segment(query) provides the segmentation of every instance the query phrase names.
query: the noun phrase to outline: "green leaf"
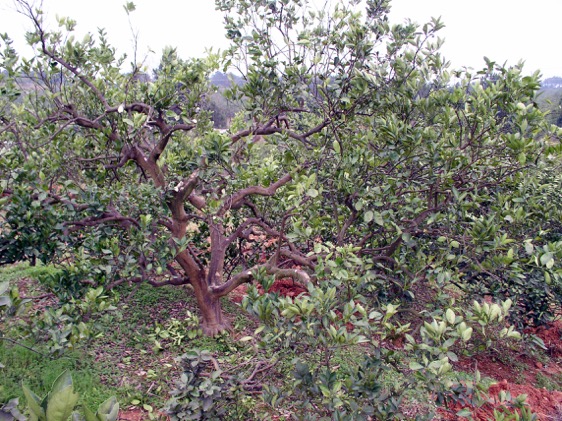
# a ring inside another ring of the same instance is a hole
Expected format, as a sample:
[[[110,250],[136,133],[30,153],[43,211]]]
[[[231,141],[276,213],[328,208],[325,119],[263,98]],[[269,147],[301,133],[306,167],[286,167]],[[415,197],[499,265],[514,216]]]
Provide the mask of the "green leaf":
[[[549,252],[544,254],[543,254],[540,259],[541,264],[546,266],[547,268],[551,268],[553,266],[554,262],[553,253]]]
[[[86,421],[99,421],[95,414],[85,405],[83,405],[83,408]]]
[[[450,325],[454,324],[456,317],[454,313],[451,309],[447,309],[446,314],[446,318]]]
[[[72,384],[54,392],[49,393],[49,399],[46,413],[47,421],[60,421],[68,419],[77,403],[79,395],[73,391]]]
[[[134,2],[126,2],[123,6],[127,14],[136,10],[136,6]]]
[[[467,418],[472,416],[472,412],[469,409],[465,408],[456,413],[457,416],[462,417],[467,417]]]
[[[8,281],[3,281],[5,282],[0,282],[0,294],[2,294],[6,293],[9,289],[10,284],[9,283]]]
[[[416,371],[420,370],[424,368],[424,366],[417,362],[416,362],[413,361],[409,363],[409,368],[412,370]]]
[[[336,154],[340,155],[341,153],[341,148],[339,143],[336,139],[333,143],[333,148],[336,153]]]
[[[245,336],[241,338],[238,340],[241,342],[251,341],[254,338],[251,336]]]
[[[307,191],[307,195],[312,198],[316,198],[319,194],[318,190],[312,188]]]
[[[470,326],[469,328],[468,328],[462,332],[461,336],[464,342],[466,342],[471,338],[473,330]]]
[[[101,404],[99,406],[96,414],[98,419],[101,421],[116,421],[118,418],[119,408],[119,404],[115,396],[112,396]]]
[[[41,403],[41,399],[24,385],[22,385],[23,391],[26,398],[28,407],[34,415],[38,418],[45,419],[45,411],[43,407],[42,409]]]
[[[62,374],[58,376],[53,385],[50,392],[51,395],[59,392],[68,387],[72,387],[73,385],[72,378],[68,370],[67,370],[62,373]]]
[[[365,211],[363,218],[365,223],[367,223],[371,222],[374,218],[374,212],[372,211],[367,211],[366,213]]]

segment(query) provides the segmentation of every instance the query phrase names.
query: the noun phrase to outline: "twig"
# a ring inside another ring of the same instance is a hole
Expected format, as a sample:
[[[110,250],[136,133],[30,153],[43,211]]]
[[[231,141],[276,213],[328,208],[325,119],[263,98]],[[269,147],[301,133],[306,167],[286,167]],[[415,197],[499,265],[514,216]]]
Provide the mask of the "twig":
[[[28,350],[38,354],[45,358],[53,359],[54,358],[50,356],[42,353],[32,348],[4,336],[0,336],[0,340],[4,340],[16,345],[20,346]]]
[[[245,385],[251,382],[254,377],[258,374],[262,372],[270,369],[276,365],[278,361],[276,361],[261,368],[259,366],[266,363],[263,361],[261,361],[257,363],[255,368],[248,378],[242,381],[240,384]]]
[[[23,297],[19,297],[23,300],[31,300],[35,301],[36,300],[40,300],[46,298],[54,297],[56,295],[52,293],[45,293],[45,294],[37,296]]]

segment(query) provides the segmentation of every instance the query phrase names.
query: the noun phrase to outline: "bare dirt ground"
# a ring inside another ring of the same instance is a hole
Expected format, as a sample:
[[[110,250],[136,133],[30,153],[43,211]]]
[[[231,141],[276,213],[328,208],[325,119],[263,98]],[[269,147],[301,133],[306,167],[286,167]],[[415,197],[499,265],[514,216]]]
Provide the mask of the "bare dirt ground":
[[[493,410],[501,408],[502,404],[499,400],[500,391],[507,391],[514,398],[522,394],[527,395],[527,403],[532,412],[537,414],[540,421],[555,420],[562,420],[562,392],[539,387],[541,380],[557,377],[562,380],[562,321],[557,321],[549,325],[528,330],[528,333],[533,333],[542,339],[547,347],[548,362],[543,362],[527,353],[513,353],[497,358],[492,355],[481,355],[476,358],[461,360],[456,365],[457,369],[469,372],[478,369],[482,375],[498,380],[498,383],[492,385],[488,392],[489,402],[480,408],[473,408],[473,419],[478,420],[493,420]],[[450,412],[441,409],[440,414],[445,420],[454,420],[467,419],[453,415],[462,407],[454,406],[449,408]]]

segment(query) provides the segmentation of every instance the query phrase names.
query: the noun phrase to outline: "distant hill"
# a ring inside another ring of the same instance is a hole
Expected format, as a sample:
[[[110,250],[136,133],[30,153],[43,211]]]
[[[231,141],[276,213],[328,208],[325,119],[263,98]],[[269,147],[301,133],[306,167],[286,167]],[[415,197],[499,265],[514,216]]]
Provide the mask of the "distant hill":
[[[562,77],[552,77],[546,79],[541,82],[541,86],[543,89],[546,88],[562,88]]]
[[[210,81],[214,85],[220,88],[229,88],[233,81],[237,86],[242,86],[245,82],[243,78],[232,73],[227,74],[222,72],[216,72],[211,76]]]
[[[547,113],[547,121],[552,124],[562,127],[562,77],[552,77],[546,79],[541,82],[541,88],[537,97],[536,101],[542,111]]]

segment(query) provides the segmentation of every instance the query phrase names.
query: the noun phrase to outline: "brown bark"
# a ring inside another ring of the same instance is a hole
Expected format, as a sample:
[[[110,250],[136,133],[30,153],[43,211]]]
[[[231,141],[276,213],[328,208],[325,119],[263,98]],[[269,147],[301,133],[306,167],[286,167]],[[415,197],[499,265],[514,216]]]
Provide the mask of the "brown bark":
[[[214,336],[230,329],[229,321],[224,317],[220,300],[221,299],[213,294],[206,293],[199,297],[197,293],[196,296],[201,315],[201,319],[200,323],[203,334],[207,336]]]
[[[200,324],[203,334],[210,336],[214,336],[229,329],[230,327],[227,319],[224,317],[220,300],[220,296],[216,294],[209,288],[204,271],[199,271],[198,276],[189,278],[199,308],[201,319]]]

